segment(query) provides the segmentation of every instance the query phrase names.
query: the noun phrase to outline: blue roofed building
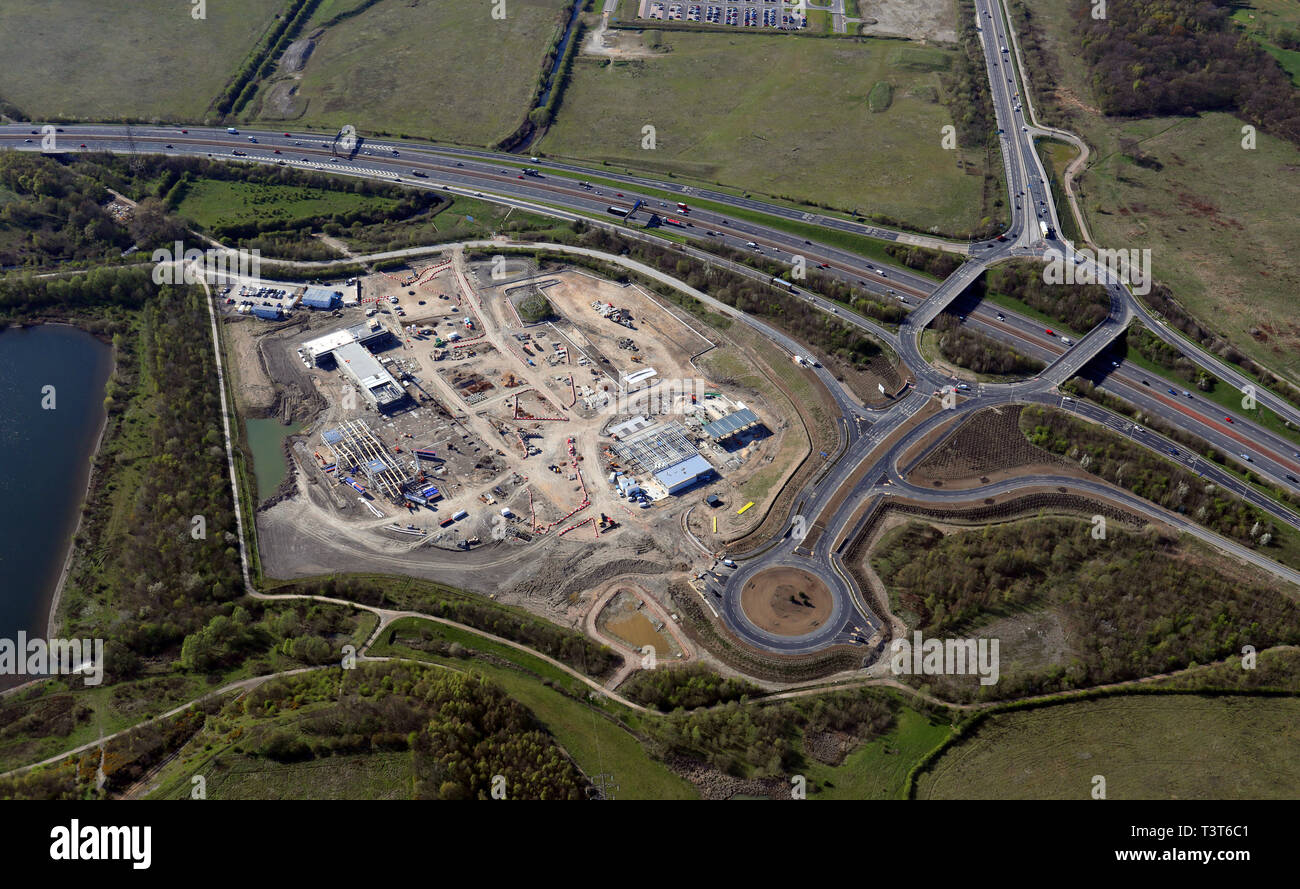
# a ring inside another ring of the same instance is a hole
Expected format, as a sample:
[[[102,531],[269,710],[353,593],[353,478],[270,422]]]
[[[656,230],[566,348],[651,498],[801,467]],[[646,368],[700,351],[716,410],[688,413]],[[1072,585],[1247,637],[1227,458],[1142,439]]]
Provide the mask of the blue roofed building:
[[[320,310],[329,310],[335,308],[341,301],[341,293],[326,288],[316,287],[308,287],[301,301],[301,305],[310,308]]]

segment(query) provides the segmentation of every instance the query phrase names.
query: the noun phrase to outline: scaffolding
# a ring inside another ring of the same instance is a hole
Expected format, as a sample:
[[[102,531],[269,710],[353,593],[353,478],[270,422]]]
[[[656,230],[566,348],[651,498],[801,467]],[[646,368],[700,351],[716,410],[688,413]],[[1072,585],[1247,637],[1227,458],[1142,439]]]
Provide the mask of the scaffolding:
[[[362,420],[349,420],[335,429],[329,430],[322,436],[323,440],[333,450],[339,470],[362,474],[369,482],[368,487],[396,501],[402,498],[403,488],[410,480],[407,470],[397,460]]]
[[[654,473],[698,455],[700,451],[686,436],[680,424],[674,422],[655,426],[632,439],[614,443],[613,448],[623,464],[636,464],[645,472]]]

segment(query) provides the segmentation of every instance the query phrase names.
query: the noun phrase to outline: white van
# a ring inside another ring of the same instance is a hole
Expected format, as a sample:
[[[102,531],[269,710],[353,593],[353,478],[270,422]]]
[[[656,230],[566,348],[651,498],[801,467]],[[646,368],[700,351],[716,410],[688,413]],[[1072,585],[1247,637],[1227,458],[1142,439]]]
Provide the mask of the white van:
[[[1062,343],[1068,346],[1073,344],[1073,340],[1069,337],[1065,336],[1060,337]]]

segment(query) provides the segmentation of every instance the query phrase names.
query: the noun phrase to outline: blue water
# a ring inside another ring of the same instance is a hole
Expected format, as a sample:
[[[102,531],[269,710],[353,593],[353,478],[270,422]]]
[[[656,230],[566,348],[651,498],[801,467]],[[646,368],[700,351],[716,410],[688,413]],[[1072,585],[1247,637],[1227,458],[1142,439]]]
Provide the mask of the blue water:
[[[48,610],[83,501],[93,452],[102,425],[104,389],[111,369],[111,348],[82,331],[62,326],[41,326],[33,328],[0,331],[0,638],[14,639],[19,630],[44,637]],[[42,409],[46,386],[53,386],[53,409]]]

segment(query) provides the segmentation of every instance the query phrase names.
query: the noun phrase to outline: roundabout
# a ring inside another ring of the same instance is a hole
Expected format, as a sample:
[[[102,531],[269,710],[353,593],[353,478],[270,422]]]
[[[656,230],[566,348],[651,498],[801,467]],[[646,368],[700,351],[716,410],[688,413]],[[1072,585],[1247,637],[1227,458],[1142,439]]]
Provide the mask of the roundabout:
[[[782,566],[758,572],[745,583],[740,592],[741,607],[750,621],[765,632],[782,637],[805,636],[823,626],[834,613],[834,599],[828,586],[814,575],[798,568]]]

